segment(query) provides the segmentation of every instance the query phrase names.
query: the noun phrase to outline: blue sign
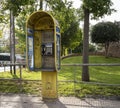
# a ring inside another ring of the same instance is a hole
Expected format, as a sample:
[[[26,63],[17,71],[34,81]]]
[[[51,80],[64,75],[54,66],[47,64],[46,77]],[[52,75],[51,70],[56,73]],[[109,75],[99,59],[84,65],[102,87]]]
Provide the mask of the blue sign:
[[[34,61],[33,63],[34,60],[32,59],[34,59],[33,55],[34,57],[33,48],[33,37],[32,36],[28,36],[28,65],[31,70],[33,70],[34,66]]]

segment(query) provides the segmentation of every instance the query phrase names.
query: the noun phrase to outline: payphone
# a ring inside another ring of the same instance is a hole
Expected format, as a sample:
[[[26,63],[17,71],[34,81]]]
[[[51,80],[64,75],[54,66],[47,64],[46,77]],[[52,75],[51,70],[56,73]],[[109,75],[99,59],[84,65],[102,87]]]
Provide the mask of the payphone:
[[[30,17],[27,22],[27,57],[28,61],[27,63],[29,70],[35,70],[52,71],[56,71],[60,69],[60,29],[58,23],[52,16],[47,13],[43,11],[39,11],[34,13],[30,16]]]
[[[53,43],[45,43],[41,45],[42,50],[41,48],[42,57],[43,56],[52,56],[54,53],[53,54],[54,48],[53,44],[54,45]]]
[[[47,12],[43,11],[37,11],[30,15],[30,16],[27,21],[27,28],[26,43],[27,53],[27,66],[29,70],[40,71],[41,71],[42,75],[42,79],[43,87],[42,91],[43,97],[48,98],[53,98],[57,97],[57,89],[56,85],[57,81],[57,72],[60,68],[60,47],[60,30],[58,22]],[[49,84],[49,88],[48,86]]]

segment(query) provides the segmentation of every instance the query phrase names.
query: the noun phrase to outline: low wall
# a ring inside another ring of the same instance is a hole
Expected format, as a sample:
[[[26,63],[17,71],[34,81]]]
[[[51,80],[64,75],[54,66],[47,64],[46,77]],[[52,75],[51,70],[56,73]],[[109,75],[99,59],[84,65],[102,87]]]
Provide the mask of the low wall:
[[[61,59],[62,59],[74,56],[82,56],[82,54],[78,53],[71,53],[73,54],[69,54],[66,56],[62,56]],[[89,55],[93,55],[104,56],[104,52],[90,52]]]
[[[120,57],[120,43],[111,43],[109,49],[108,55],[112,57]]]

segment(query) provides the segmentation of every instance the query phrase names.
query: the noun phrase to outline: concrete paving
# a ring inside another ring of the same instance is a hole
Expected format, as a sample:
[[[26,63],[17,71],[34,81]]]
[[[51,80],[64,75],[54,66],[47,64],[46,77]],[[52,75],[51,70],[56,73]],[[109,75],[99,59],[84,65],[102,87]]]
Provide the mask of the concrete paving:
[[[37,96],[30,95],[16,94],[4,94],[0,95],[0,108],[120,108],[120,100],[110,99],[109,100],[107,99],[99,98],[101,99],[86,98],[78,99],[80,98],[72,97],[59,97],[59,99],[53,100],[42,100],[42,98]]]

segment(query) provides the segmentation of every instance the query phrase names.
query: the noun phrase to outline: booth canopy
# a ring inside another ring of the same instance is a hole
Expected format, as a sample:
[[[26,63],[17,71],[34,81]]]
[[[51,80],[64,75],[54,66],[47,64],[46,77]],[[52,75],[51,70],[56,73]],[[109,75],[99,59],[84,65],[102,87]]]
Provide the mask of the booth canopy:
[[[27,21],[27,27],[34,27],[39,24],[40,25],[45,25],[45,23],[47,23],[47,26],[49,22],[49,24],[51,27],[55,25],[59,26],[57,25],[59,25],[57,21],[58,20],[56,20],[48,13],[44,11],[36,11],[38,12],[33,12],[35,13],[31,14]],[[47,22],[45,21],[49,21]]]

